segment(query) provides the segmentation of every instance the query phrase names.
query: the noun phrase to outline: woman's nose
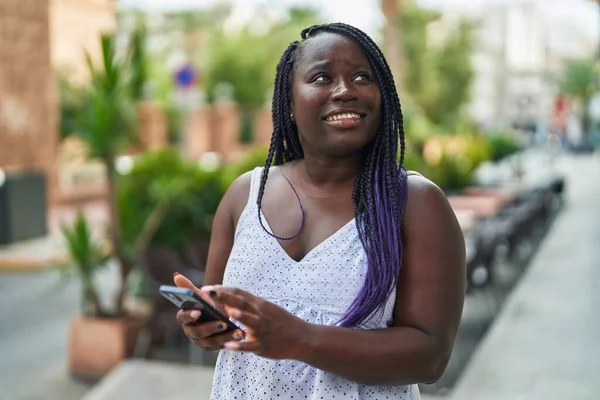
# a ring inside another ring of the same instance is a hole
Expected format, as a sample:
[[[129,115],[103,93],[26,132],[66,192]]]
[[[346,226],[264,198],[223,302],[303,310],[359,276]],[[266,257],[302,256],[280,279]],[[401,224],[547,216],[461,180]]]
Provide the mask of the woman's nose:
[[[332,97],[333,101],[340,101],[347,102],[352,101],[357,99],[357,94],[347,82],[340,80],[333,90]]]

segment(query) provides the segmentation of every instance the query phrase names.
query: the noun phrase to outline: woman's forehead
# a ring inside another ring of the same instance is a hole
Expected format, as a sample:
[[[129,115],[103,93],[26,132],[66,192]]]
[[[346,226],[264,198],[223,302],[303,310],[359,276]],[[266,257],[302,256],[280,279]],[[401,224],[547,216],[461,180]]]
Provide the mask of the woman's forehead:
[[[351,63],[361,65],[368,64],[367,58],[363,50],[354,40],[339,34],[324,32],[306,40],[302,45],[301,56],[299,62],[305,66],[320,64],[325,66],[340,62]]]

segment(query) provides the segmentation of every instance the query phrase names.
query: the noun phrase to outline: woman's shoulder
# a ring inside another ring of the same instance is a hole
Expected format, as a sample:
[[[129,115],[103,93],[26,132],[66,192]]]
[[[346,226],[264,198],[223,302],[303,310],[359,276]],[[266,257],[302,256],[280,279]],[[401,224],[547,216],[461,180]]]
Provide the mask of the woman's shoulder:
[[[407,216],[406,221],[414,221],[419,224],[429,221],[434,223],[437,219],[453,215],[453,212],[448,201],[445,193],[433,182],[421,174],[415,171],[407,171],[407,202],[405,212]]]
[[[411,170],[406,170],[406,175],[409,176],[418,176],[423,177],[423,175],[417,171]]]
[[[412,187],[412,191],[419,189],[426,189],[435,190],[435,188],[440,188],[436,184],[417,171],[411,170],[406,170],[406,175],[409,195]]]
[[[235,179],[230,185],[226,194],[233,207],[233,217],[236,222],[246,205],[251,200],[252,192],[257,193],[261,175],[264,168],[258,166],[253,169],[242,174]],[[281,170],[282,166],[271,166],[269,169],[269,177],[272,178],[281,175]]]

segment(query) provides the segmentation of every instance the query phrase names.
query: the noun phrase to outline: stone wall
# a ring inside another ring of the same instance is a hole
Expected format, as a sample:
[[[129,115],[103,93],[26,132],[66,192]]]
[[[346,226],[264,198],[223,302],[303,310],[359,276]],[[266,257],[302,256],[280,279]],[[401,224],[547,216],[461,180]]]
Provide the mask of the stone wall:
[[[46,172],[49,180],[49,187],[54,187],[55,173],[54,169],[57,138],[56,128],[57,124],[56,89],[51,66],[49,31],[49,0],[0,0],[0,167],[7,169],[40,169]]]

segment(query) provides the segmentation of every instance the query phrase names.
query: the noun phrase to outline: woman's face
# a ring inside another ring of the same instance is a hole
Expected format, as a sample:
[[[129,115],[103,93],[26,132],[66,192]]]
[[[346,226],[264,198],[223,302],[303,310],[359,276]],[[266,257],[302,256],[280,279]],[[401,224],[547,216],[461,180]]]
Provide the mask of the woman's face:
[[[292,85],[292,108],[304,153],[317,153],[328,156],[347,156],[362,151],[365,146],[375,138],[381,121],[381,94],[379,86],[366,56],[359,45],[352,40],[341,35],[323,32],[303,43],[300,53],[295,63]]]

